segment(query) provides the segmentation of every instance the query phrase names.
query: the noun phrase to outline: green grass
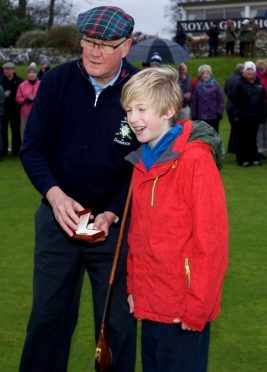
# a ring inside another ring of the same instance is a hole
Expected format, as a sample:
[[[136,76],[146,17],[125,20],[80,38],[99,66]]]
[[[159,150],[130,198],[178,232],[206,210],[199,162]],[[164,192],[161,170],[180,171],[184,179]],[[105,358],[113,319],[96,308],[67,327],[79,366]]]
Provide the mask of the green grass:
[[[266,370],[267,325],[266,321],[267,305],[266,287],[267,247],[266,223],[267,219],[267,162],[261,167],[242,168],[237,166],[233,155],[228,154],[222,174],[227,196],[230,226],[230,241],[229,266],[224,284],[224,290],[221,316],[213,322],[210,353],[209,372],[260,372]],[[0,224],[1,238],[0,261],[0,291],[1,295],[0,318],[0,371],[13,372],[17,370],[28,317],[31,305],[31,295],[34,239],[33,232],[33,216],[40,197],[29,182],[18,159],[10,156],[0,163]],[[92,323],[92,305],[90,287],[87,278],[85,278],[78,325],[74,335],[68,371],[73,372],[82,372],[93,371],[94,347]],[[195,75],[198,66],[203,63],[210,63],[221,85],[232,72],[239,58],[218,58],[216,59],[199,59],[190,61],[189,68],[191,76]],[[225,116],[221,125],[221,133],[224,143],[227,143],[229,125]],[[136,371],[141,372],[140,356],[139,352]],[[24,76],[25,66],[18,73]]]

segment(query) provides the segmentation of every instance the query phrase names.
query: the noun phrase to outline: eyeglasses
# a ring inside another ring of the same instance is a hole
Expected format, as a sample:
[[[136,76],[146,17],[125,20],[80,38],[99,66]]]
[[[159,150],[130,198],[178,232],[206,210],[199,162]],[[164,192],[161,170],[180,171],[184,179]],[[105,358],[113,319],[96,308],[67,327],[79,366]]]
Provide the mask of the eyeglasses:
[[[102,53],[109,54],[113,54],[115,50],[116,49],[126,41],[126,39],[125,39],[118,44],[116,45],[110,45],[102,43],[97,43],[91,40],[85,39],[87,38],[82,38],[82,42],[83,41],[87,43],[85,45],[90,49],[94,49],[96,46]]]

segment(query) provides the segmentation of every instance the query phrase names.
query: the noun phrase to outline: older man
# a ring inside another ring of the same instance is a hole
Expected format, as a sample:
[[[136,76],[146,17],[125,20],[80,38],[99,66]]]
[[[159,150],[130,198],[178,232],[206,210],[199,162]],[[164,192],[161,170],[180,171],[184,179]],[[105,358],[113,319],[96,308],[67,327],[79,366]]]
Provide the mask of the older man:
[[[91,281],[94,306],[95,331],[97,336],[100,327],[109,276],[119,229],[116,223],[121,216],[131,172],[123,157],[138,146],[131,132],[120,104],[120,95],[123,84],[137,71],[125,59],[132,42],[130,38],[134,25],[133,18],[117,7],[104,6],[94,8],[78,16],[78,28],[81,34],[82,60],[69,62],[53,69],[45,74],[28,121],[21,153],[21,158],[25,169],[30,179],[42,196],[42,202],[36,214],[36,236],[33,305],[19,371],[32,372],[66,371],[71,337],[77,321],[79,301],[83,276],[85,267]],[[124,244],[114,285],[108,320],[108,329],[109,341],[113,356],[112,371],[125,372],[134,371],[135,357],[135,324],[127,308],[125,281],[126,272],[125,267],[126,245]],[[91,244],[71,238],[76,229],[79,219],[76,212],[88,207],[92,209],[95,217],[95,226],[105,232],[105,237]]]

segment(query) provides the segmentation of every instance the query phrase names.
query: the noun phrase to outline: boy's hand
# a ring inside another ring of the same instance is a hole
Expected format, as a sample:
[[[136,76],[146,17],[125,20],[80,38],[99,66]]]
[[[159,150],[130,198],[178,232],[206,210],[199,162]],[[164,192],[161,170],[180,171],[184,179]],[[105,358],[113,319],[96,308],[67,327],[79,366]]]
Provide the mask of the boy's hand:
[[[128,299],[129,308],[129,312],[132,313],[134,312],[134,304],[133,295],[131,294],[129,295],[127,301]]]
[[[196,330],[182,322],[181,322],[179,318],[176,318],[172,321],[175,323],[181,323],[181,326],[182,330],[192,331],[196,331]]]

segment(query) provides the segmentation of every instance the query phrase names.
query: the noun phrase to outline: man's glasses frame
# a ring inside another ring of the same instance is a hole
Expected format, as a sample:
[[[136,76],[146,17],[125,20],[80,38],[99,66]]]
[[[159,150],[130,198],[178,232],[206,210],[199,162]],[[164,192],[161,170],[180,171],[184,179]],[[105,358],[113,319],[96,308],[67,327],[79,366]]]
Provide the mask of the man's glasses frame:
[[[87,37],[82,37],[82,39],[80,39],[86,43],[85,45],[90,49],[94,49],[96,46],[102,53],[109,54],[113,54],[115,50],[127,40],[127,38],[126,38],[119,43],[120,44],[114,45],[107,44],[101,43],[97,43],[93,41],[86,38]]]

